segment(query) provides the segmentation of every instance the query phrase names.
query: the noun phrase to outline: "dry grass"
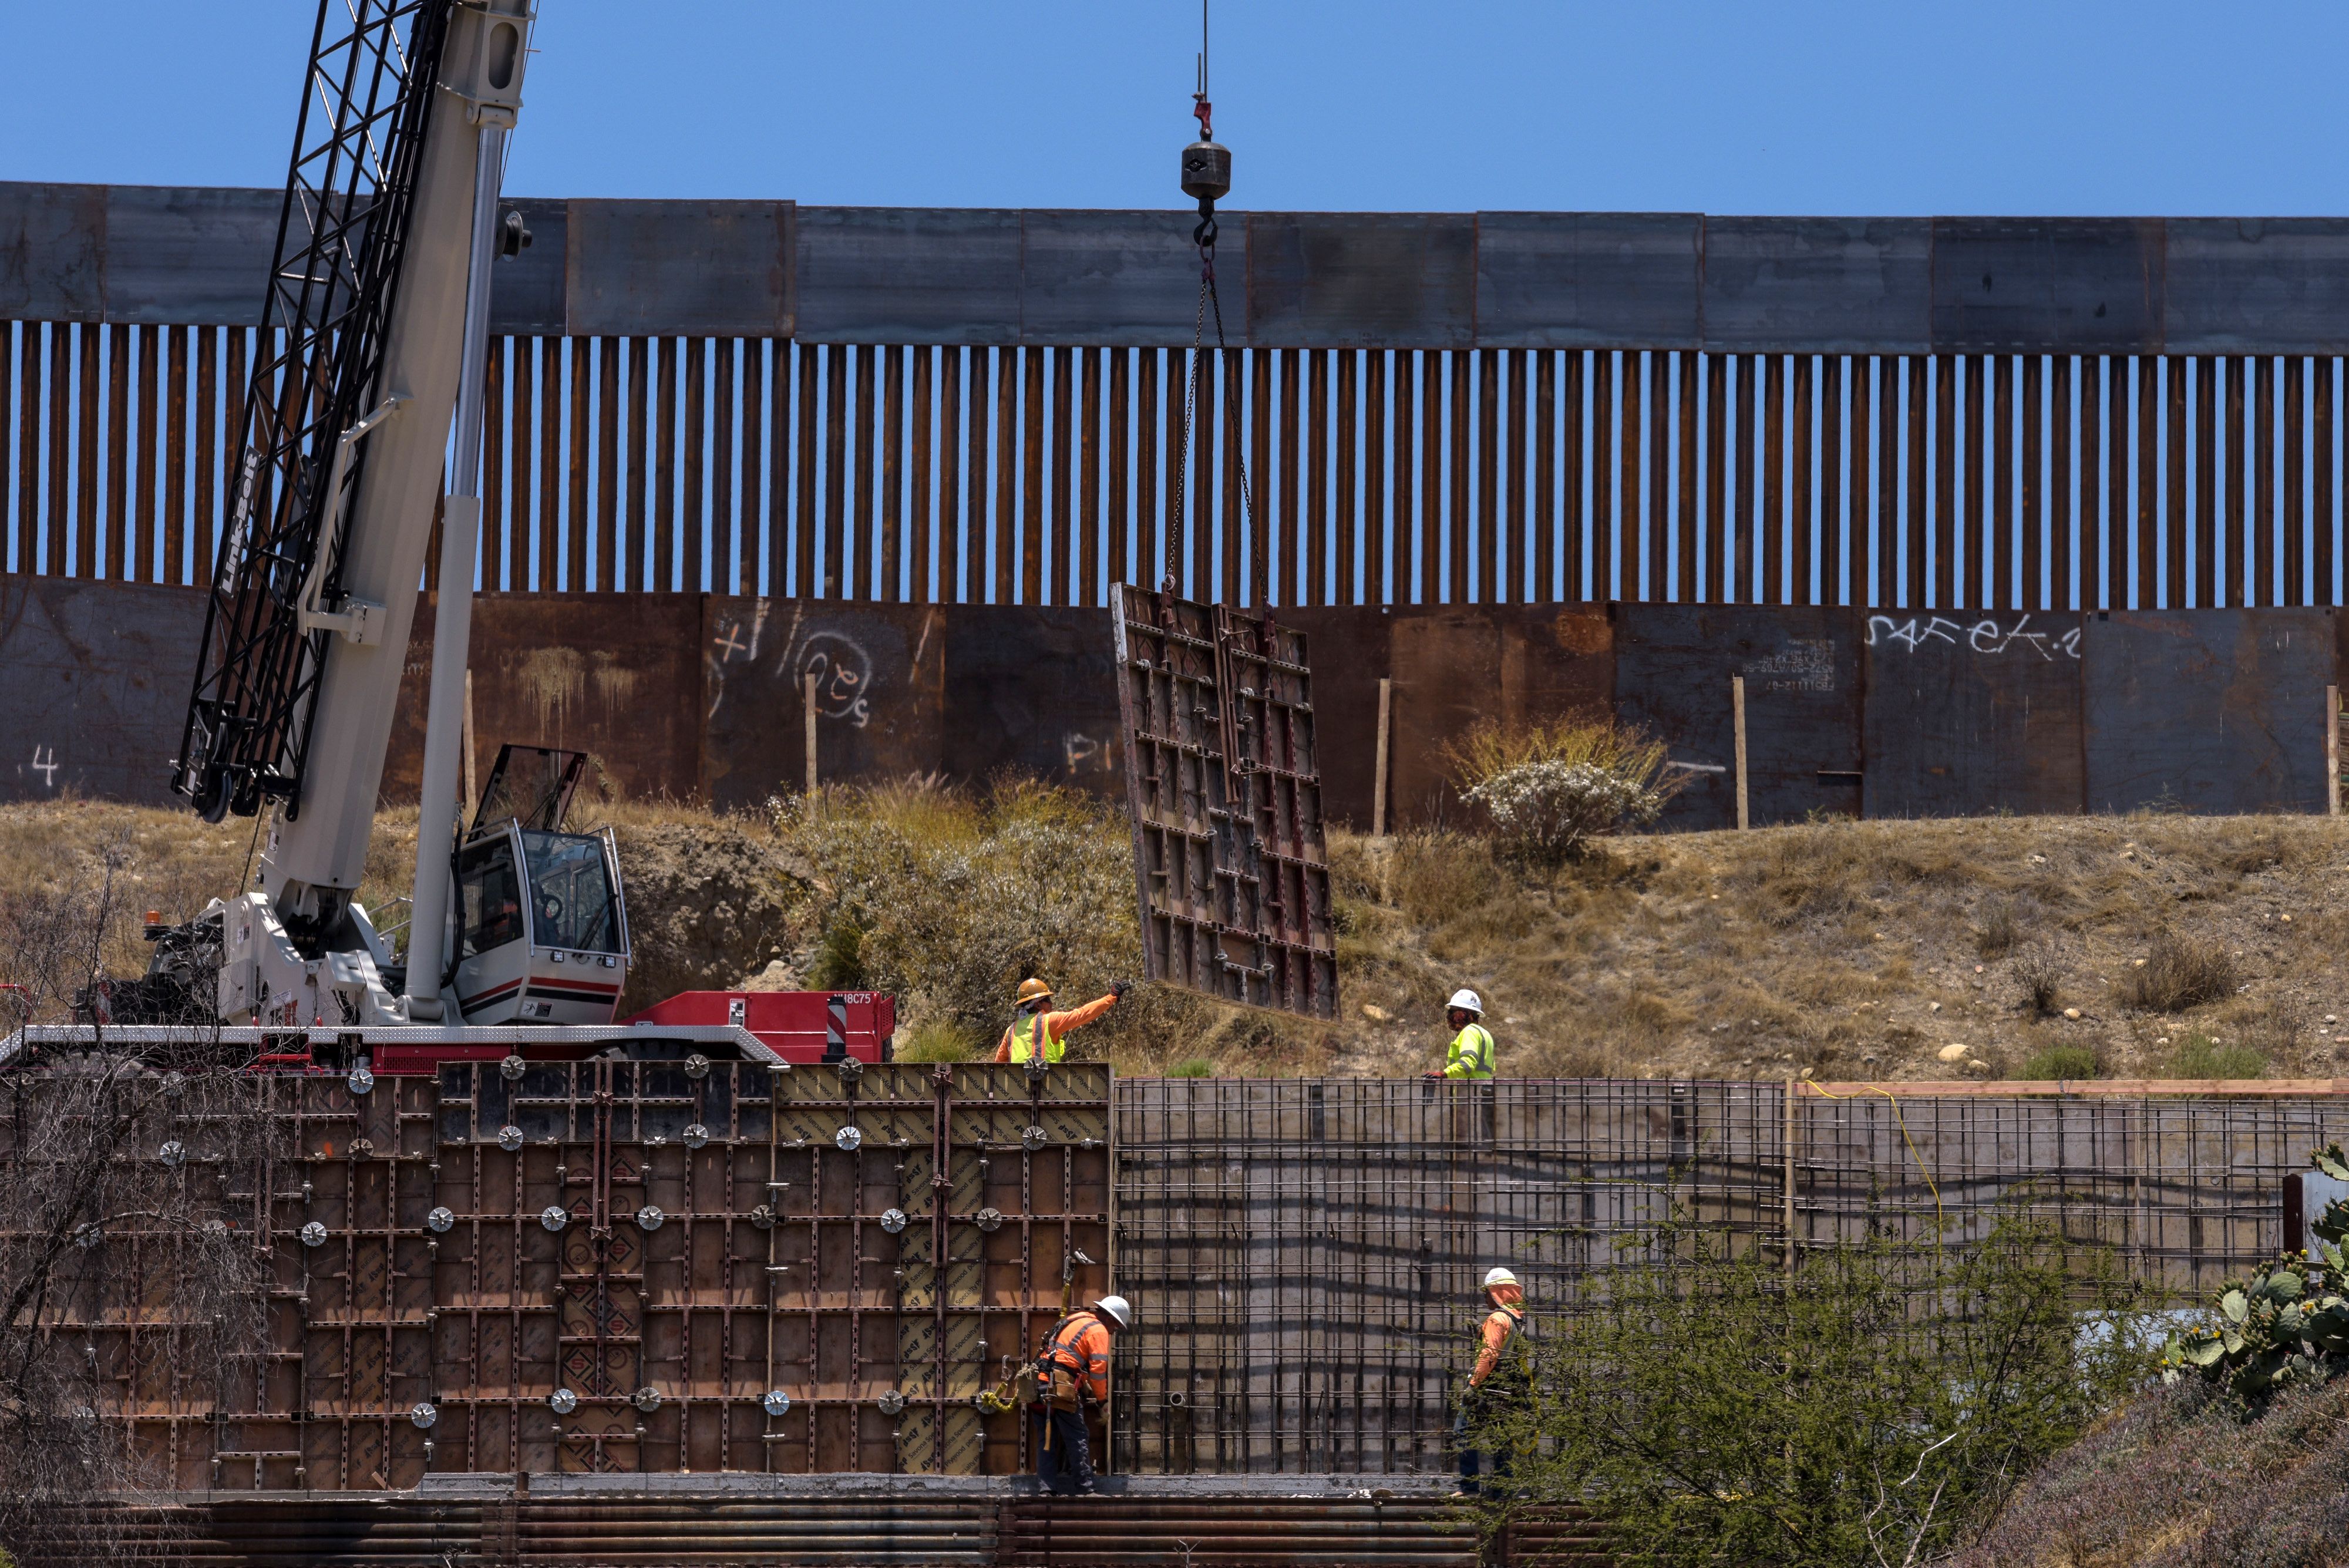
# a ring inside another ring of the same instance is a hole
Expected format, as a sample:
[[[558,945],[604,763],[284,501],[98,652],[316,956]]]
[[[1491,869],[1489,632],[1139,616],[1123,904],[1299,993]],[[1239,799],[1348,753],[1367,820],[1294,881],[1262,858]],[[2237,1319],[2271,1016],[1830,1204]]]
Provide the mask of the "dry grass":
[[[1204,1060],[1224,1074],[1413,1073],[1441,1061],[1444,998],[1464,984],[1485,993],[1505,1073],[1920,1078],[1956,1075],[1935,1053],[1958,1043],[1991,1072],[2014,1072],[2052,1049],[2075,1046],[2112,1075],[2164,1075],[2195,1036],[2253,1054],[2275,1075],[2333,1075],[2349,1043],[2349,826],[2325,818],[2160,816],[1823,824],[1753,832],[1617,837],[1553,879],[1521,875],[1465,833],[1332,838],[1333,890],[1346,1016],[1329,1025],[1195,1003],[1134,1008],[1090,1043],[1126,1071],[1157,1072]],[[919,912],[951,955],[959,929],[926,868],[952,860],[1040,865],[1072,889],[1016,942],[917,971],[957,970],[957,1002],[907,992],[903,1017],[929,1052],[983,1051],[998,1028],[988,964],[1051,963],[1065,994],[1085,993],[1135,968],[1128,836],[1115,815],[1083,798],[1034,789],[994,802],[918,783],[818,803],[828,850],[798,827],[665,804],[592,806],[618,831],[647,985],[798,984],[817,959],[842,889],[817,862],[852,867],[849,905]],[[144,967],[134,905],[181,919],[234,884],[252,833],[249,822],[209,827],[181,813],[69,803],[0,808],[0,920],[88,875],[111,842],[128,854],[126,909],[107,935],[108,963],[121,973]],[[363,896],[375,904],[408,883],[414,814],[382,815]],[[2155,971],[2204,973],[2166,1012],[2119,1005]],[[1984,957],[1984,931],[2005,942],[2001,960]]]
[[[2223,945],[2209,940],[2165,930],[2154,937],[2145,959],[2134,961],[2115,988],[2116,998],[2124,1008],[2145,1012],[2179,1013],[2220,1000],[2236,992],[2239,981],[2236,964]]]

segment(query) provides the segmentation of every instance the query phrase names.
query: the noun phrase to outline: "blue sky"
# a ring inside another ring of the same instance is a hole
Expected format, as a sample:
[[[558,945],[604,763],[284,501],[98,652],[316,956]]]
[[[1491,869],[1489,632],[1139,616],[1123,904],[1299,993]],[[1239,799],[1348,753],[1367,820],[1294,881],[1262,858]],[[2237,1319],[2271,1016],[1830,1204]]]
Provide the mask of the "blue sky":
[[[1561,209],[1856,213],[2334,213],[2344,210],[2336,76],[2349,51],[2349,5],[1984,0],[1972,4],[1571,4],[1534,0],[1298,0],[1251,5],[1218,0],[1214,67],[1218,134],[1236,152],[1235,207],[1353,210]],[[540,195],[783,197],[824,203],[1174,207],[1175,152],[1189,134],[1195,2],[811,4],[801,0],[715,0],[669,6],[636,0],[540,0],[543,18],[508,191]],[[314,6],[310,0],[132,0],[60,5],[0,5],[0,180],[281,185]]]

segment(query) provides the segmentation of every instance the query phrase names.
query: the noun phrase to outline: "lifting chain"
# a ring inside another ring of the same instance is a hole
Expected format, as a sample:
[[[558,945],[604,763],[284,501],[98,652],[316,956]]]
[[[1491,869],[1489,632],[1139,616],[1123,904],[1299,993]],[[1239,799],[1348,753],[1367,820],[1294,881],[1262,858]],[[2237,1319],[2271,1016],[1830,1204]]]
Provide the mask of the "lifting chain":
[[[1200,216],[1192,235],[1200,257],[1200,282],[1179,442],[1172,457],[1171,503],[1166,529],[1164,594],[1179,595],[1183,585],[1186,483],[1205,364],[1204,332],[1210,313],[1216,327],[1217,355],[1228,365],[1229,356],[1216,277],[1215,256],[1218,230],[1214,202],[1229,189],[1229,153],[1212,139],[1212,106],[1207,94],[1205,5],[1203,0],[1203,44],[1193,113],[1200,124],[1200,140],[1184,151],[1183,190],[1197,198]],[[1245,454],[1243,408],[1236,374],[1223,377],[1226,427],[1231,445],[1241,504],[1241,530],[1225,543],[1226,551],[1238,550],[1252,530],[1252,503]],[[1260,548],[1250,551],[1250,603],[1260,607],[1265,604],[1267,566]],[[1202,599],[1213,597],[1205,566],[1195,589]]]

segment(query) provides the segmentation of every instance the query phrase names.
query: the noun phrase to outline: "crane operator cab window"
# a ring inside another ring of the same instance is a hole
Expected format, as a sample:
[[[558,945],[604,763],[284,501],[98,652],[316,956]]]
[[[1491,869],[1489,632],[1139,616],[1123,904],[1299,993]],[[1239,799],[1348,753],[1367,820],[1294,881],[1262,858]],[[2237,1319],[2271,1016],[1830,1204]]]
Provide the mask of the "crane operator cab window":
[[[600,954],[624,951],[604,838],[599,835],[576,835],[512,829],[476,839],[460,853],[458,872],[462,901],[462,938],[460,958],[470,958],[525,939],[536,947]]]
[[[462,933],[460,956],[468,958],[525,938],[521,886],[511,835],[501,834],[468,845],[460,856],[458,871],[462,909]]]
[[[600,836],[525,830],[521,832],[530,884],[533,940],[538,946],[603,954],[620,951],[612,886],[607,872],[605,840]]]

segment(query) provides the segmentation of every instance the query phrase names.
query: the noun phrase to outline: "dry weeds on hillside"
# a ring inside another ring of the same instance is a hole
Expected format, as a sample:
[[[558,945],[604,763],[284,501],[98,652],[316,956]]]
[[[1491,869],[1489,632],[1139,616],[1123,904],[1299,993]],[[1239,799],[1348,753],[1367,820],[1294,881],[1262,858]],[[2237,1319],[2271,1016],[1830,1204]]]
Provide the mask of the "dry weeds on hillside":
[[[1440,1060],[1442,999],[1460,984],[1485,993],[1507,1073],[1916,1078],[2048,1073],[2193,1076],[2252,1073],[2332,1075],[2349,1039],[2333,1016],[2349,1019],[2349,826],[2323,818],[2142,816],[1827,824],[1754,832],[1619,837],[1554,878],[1520,875],[1473,836],[1338,836],[1331,845],[1346,1014],[1333,1026],[1268,1017],[1161,994],[1092,1032],[1092,1047],[1130,1071],[1400,1073]],[[637,953],[631,1003],[691,986],[870,983],[901,992],[909,1045],[943,1057],[984,1048],[1018,969],[1040,966],[1072,997],[1139,968],[1127,832],[1113,811],[1066,793],[1015,784],[977,796],[916,783],[732,819],[678,805],[605,803],[588,809],[618,833]],[[249,822],[208,827],[183,813],[72,803],[0,808],[0,953],[16,951],[5,932],[119,855],[126,895],[106,948],[118,973],[143,967],[140,908],[181,919],[236,884],[253,836]],[[370,905],[406,885],[413,852],[413,813],[386,813],[370,859]]]

